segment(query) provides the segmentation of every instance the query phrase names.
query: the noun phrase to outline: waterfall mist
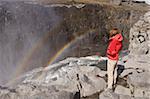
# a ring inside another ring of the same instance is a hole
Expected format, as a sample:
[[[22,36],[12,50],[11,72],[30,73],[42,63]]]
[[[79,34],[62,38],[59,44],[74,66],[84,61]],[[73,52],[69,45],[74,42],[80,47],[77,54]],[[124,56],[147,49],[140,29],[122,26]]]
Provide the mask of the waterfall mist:
[[[0,43],[0,68],[1,66],[0,73],[0,84],[5,84],[8,80],[13,79],[13,76],[17,76],[14,73],[19,71],[17,69],[23,65],[26,66],[22,69],[26,69],[24,71],[30,70],[36,67],[38,67],[46,63],[46,59],[49,59],[49,55],[46,53],[50,53],[51,50],[50,43],[46,43],[39,46],[38,42],[39,43],[43,43],[44,40],[49,33],[49,32],[59,21],[59,17],[56,16],[52,8],[46,9],[44,7],[37,5],[31,5],[23,3],[17,2],[10,3],[8,2],[0,2],[0,38],[1,36]]]

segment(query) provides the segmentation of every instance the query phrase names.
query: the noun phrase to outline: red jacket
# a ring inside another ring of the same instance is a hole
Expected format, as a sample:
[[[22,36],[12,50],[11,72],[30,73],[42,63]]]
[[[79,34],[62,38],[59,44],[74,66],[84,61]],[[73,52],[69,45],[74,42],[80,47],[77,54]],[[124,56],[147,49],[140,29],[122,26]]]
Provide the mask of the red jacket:
[[[118,34],[116,35],[111,38],[110,39],[109,44],[107,50],[107,57],[112,60],[118,60],[119,58],[119,51],[121,50],[122,46],[122,42],[123,38],[121,34]]]

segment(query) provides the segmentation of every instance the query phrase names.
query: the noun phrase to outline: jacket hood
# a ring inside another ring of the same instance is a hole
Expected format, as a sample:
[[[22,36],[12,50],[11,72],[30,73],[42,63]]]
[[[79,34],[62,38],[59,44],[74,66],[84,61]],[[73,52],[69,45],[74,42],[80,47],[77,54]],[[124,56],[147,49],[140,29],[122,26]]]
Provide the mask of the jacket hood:
[[[110,39],[114,39],[118,41],[122,41],[123,39],[123,37],[120,32],[119,34],[117,34],[113,37]]]

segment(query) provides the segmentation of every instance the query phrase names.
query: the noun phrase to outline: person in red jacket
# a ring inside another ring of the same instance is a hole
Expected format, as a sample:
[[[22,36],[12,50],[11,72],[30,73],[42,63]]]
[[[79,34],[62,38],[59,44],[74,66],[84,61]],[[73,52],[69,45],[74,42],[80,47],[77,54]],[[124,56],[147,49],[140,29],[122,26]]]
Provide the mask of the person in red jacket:
[[[116,84],[117,74],[117,64],[119,57],[119,53],[122,47],[122,42],[123,38],[121,34],[117,28],[113,28],[115,29],[110,30],[109,36],[110,36],[109,40],[109,44],[107,50],[107,55],[108,59],[107,64],[107,72],[108,80],[107,85],[108,83],[107,89],[111,89],[112,90],[114,85]]]

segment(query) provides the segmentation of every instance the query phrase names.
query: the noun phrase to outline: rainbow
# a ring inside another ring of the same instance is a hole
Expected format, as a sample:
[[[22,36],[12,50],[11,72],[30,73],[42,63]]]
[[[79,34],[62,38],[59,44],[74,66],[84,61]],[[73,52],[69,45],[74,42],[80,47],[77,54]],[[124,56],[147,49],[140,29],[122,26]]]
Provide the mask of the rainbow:
[[[36,50],[37,49],[43,48],[41,47],[44,43],[44,41],[46,41],[49,37],[51,33],[52,32],[57,28],[53,28],[55,29],[51,29],[53,30],[47,33],[46,34],[43,38],[41,38],[31,49],[30,48],[28,52],[19,63],[17,66],[19,68],[17,68],[15,73],[13,75],[13,79],[8,82],[7,85],[13,84],[20,75],[24,70],[27,66],[26,63],[31,59],[34,54],[34,53]],[[63,46],[49,61],[47,66],[52,64],[57,60],[60,55],[62,55],[62,53],[72,45],[79,40],[81,40],[86,36],[84,32],[83,34],[77,35],[76,35],[74,39],[73,39],[68,43]],[[94,33],[95,30],[88,30],[86,33],[86,34],[93,33]],[[78,32],[77,34],[79,34]]]

